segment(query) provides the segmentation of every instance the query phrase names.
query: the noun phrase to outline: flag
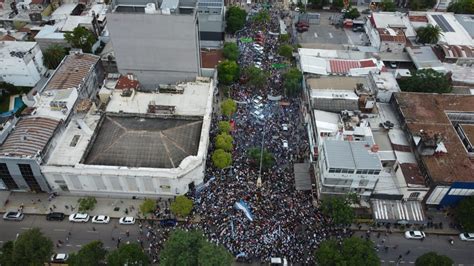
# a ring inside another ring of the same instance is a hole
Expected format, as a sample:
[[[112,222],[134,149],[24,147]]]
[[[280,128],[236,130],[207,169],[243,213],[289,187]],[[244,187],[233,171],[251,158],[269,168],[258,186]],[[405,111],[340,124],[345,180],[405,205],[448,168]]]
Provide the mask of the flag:
[[[239,202],[235,202],[234,207],[235,208],[243,211],[246,217],[251,221],[253,221],[253,216],[251,212],[249,207],[245,201],[241,200]]]

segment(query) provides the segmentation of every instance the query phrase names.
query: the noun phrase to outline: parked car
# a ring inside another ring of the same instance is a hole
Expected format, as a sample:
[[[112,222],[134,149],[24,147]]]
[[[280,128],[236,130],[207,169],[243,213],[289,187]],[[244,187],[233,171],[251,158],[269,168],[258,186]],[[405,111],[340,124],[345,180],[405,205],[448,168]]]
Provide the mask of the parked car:
[[[133,217],[121,217],[119,220],[119,224],[126,225],[131,225],[135,224],[135,218]]]
[[[23,220],[24,216],[25,215],[21,212],[15,211],[8,211],[10,212],[6,212],[3,217],[4,220],[16,221],[20,221]]]
[[[284,131],[288,131],[288,124],[282,124],[282,128]]]
[[[461,233],[459,236],[462,241],[474,241],[474,233]]]
[[[362,27],[353,27],[352,30],[354,32],[365,32],[364,28]]]
[[[69,221],[72,222],[82,222],[87,223],[89,220],[90,216],[88,214],[84,213],[74,213],[69,216]]]
[[[425,233],[421,231],[406,231],[405,234],[405,238],[410,239],[422,239],[426,237]]]
[[[109,216],[101,215],[97,215],[99,216],[94,216],[92,219],[92,223],[105,224],[106,224],[110,222],[110,218]]]
[[[63,221],[65,217],[65,214],[61,212],[52,212],[46,215],[46,220],[51,221]]]
[[[283,148],[288,149],[288,141],[286,140],[282,140],[283,144]]]
[[[160,221],[160,225],[164,227],[174,227],[177,223],[178,222],[174,219],[165,219]]]
[[[55,253],[57,254],[53,254],[51,258],[51,262],[54,263],[65,263],[68,259],[69,257],[67,253]]]

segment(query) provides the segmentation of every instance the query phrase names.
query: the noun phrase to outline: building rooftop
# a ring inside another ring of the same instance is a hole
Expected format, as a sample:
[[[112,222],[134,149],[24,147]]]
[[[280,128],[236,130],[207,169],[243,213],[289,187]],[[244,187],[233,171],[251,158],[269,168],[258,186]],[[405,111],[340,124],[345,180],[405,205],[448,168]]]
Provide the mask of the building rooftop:
[[[382,168],[380,160],[377,154],[370,152],[370,147],[366,142],[358,141],[347,141],[333,140],[329,139],[324,141],[324,146],[325,152],[327,157],[328,167],[332,168],[355,169],[368,169],[381,170]],[[365,147],[368,145],[369,147]]]
[[[219,61],[224,60],[224,58],[222,50],[213,50],[201,49],[200,53],[201,57],[201,67],[204,68],[214,68],[218,65]]]
[[[470,38],[474,38],[474,15],[470,14],[456,14],[455,17],[457,20],[464,28],[469,34],[472,37]]]
[[[406,47],[406,50],[411,58],[417,69],[421,69],[432,68],[436,70],[439,70],[444,69],[443,65],[433,50],[430,46],[420,46],[418,47]]]
[[[61,121],[42,117],[29,116],[31,117],[22,117],[17,123],[4,142],[0,147],[0,155],[5,156],[13,156],[17,157],[22,156],[34,157],[43,151],[49,141],[54,135],[54,133],[60,122]]]
[[[389,42],[406,43],[406,38],[404,33],[402,30],[398,30],[390,28],[378,28],[377,30],[379,34],[381,41],[385,42]]]
[[[74,88],[69,89],[61,90],[53,90],[42,93],[40,97],[36,98],[37,100],[33,107],[35,108],[34,115],[44,117],[50,118],[58,120],[66,120],[73,108],[76,101],[78,97],[78,91]]]
[[[471,36],[456,18],[453,13],[429,12],[427,12],[427,16],[430,24],[437,25],[441,28],[443,33],[440,37],[440,43],[451,45],[474,45],[474,42]]]
[[[416,33],[411,24],[408,16],[399,12],[373,12],[371,15],[371,20],[375,27],[376,28],[383,28],[381,29],[390,28],[403,28],[405,33],[406,37],[415,37]]]
[[[431,179],[436,183],[448,183],[465,181],[474,182],[474,163],[461,139],[461,137],[456,131],[453,124],[463,124],[468,122],[474,111],[474,96],[470,95],[454,95],[438,94],[416,93],[396,93],[395,98],[402,116],[407,125],[407,129],[411,132],[412,136],[417,136],[421,131],[428,132],[439,133],[443,138],[442,142],[447,152],[439,154],[420,156]],[[471,126],[467,127],[468,134],[466,134],[469,140],[472,135]]]
[[[160,168],[177,168],[183,159],[189,156],[197,155],[202,125],[202,118],[180,117],[161,117],[153,116],[128,114],[124,115],[112,114],[103,115],[99,123],[97,133],[89,144],[88,151],[83,160],[84,164],[118,166]]]
[[[73,88],[79,89],[88,73],[93,70],[93,68],[101,57],[90,54],[72,54],[67,56],[56,70],[43,90],[57,90]]]
[[[11,58],[9,57],[23,58],[24,55],[35,47],[38,44],[35,42],[30,42],[10,41],[2,41],[4,42],[0,42],[0,58]]]
[[[315,90],[346,90],[353,91],[357,88],[357,84],[367,85],[367,79],[364,77],[322,77],[318,78],[307,78],[306,83],[310,89]]]

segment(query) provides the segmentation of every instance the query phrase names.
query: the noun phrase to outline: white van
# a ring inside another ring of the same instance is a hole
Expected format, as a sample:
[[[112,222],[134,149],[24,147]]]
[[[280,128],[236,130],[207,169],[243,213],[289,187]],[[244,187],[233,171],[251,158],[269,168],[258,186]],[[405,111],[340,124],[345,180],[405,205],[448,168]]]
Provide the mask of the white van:
[[[277,265],[288,266],[288,263],[286,258],[271,258],[271,264],[272,266],[275,265],[275,266]]]

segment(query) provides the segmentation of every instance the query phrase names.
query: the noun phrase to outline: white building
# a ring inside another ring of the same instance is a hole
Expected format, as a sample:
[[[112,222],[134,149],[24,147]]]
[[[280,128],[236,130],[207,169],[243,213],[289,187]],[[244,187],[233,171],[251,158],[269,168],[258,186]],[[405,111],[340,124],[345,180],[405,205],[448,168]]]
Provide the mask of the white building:
[[[414,41],[416,36],[416,32],[413,28],[407,15],[397,12],[373,12],[367,21],[365,29],[372,46],[380,51],[387,52],[401,52],[405,47],[408,39]]]
[[[46,70],[43,64],[43,55],[37,43],[33,42],[2,41],[0,44],[0,80],[10,83],[16,86],[34,87],[41,78],[42,74],[44,74]]]
[[[185,193],[193,186],[203,183],[209,138],[214,87],[213,81],[199,77],[197,81],[179,85],[178,89],[183,94],[151,92],[139,92],[132,90],[115,90],[108,93],[102,88],[100,97],[104,104],[109,101],[105,113],[100,113],[92,108],[86,113],[78,113],[74,116],[47,163],[42,166],[42,171],[53,191],[85,195],[110,195],[126,197],[139,196],[155,197],[162,196],[172,196]]]

